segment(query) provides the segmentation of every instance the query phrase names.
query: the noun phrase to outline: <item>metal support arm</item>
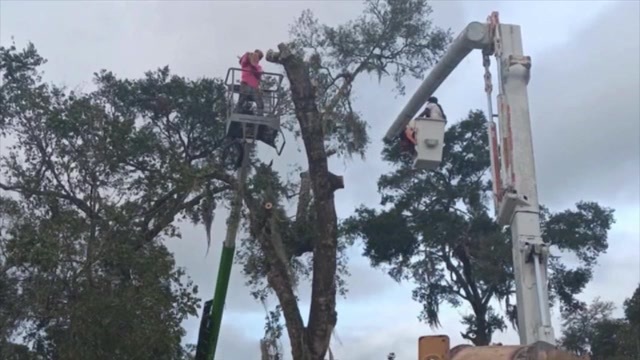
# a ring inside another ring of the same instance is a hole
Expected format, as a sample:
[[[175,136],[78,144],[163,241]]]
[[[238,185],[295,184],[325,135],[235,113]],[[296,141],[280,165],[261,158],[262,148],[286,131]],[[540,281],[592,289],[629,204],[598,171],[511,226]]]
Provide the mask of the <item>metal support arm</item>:
[[[222,250],[218,274],[211,311],[209,315],[211,318],[211,332],[209,342],[209,347],[206,356],[206,360],[214,360],[218,341],[226,298],[235,251],[235,243],[241,220],[241,212],[243,203],[243,199],[250,163],[250,153],[255,144],[243,143],[243,152],[244,154],[242,164],[238,172],[238,180],[239,188],[236,192],[232,201],[230,214],[227,223],[227,231],[223,245]]]
[[[499,80],[503,91],[501,95],[501,109],[499,118],[503,150],[501,162],[505,175],[505,185],[511,188],[520,201],[515,202],[513,207],[502,207],[506,212],[498,215],[502,219],[509,219],[513,242],[513,256],[520,340],[523,345],[543,341],[553,344],[555,340],[553,329],[550,323],[547,286],[547,256],[548,250],[541,237],[540,219],[528,95],[527,86],[530,78],[531,60],[528,56],[524,56],[520,28],[516,25],[499,24],[499,32],[502,42],[502,50],[499,56]]]

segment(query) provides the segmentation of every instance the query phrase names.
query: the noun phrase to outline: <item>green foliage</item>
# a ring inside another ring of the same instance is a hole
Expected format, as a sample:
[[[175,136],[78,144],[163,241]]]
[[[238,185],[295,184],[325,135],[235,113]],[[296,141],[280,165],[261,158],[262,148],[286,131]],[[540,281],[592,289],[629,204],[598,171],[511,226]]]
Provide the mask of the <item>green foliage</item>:
[[[315,92],[315,103],[322,116],[323,129],[328,153],[348,158],[354,154],[363,156],[369,141],[366,124],[352,104],[355,93],[353,86],[361,74],[377,74],[379,79],[392,77],[401,93],[407,75],[420,79],[442,54],[451,37],[449,32],[433,26],[430,20],[431,9],[425,0],[405,1],[365,1],[365,12],[356,19],[337,26],[322,25],[310,10],[304,11],[291,27],[291,50],[305,60]],[[280,234],[284,239],[286,251],[291,258],[291,266],[301,278],[310,278],[312,258],[303,254],[311,253],[316,223],[313,208],[313,195],[298,203],[299,212],[292,219],[283,212],[278,216],[280,223]],[[252,180],[252,191],[261,198],[268,197],[275,207],[284,207],[290,199],[303,191],[299,182],[294,180],[284,184],[277,174],[262,172],[258,168],[255,177],[265,177],[260,180]],[[256,296],[263,298],[269,290],[263,280],[267,270],[261,260],[263,254],[258,243],[249,239],[244,242],[247,246],[239,250],[239,260],[244,266],[244,271]],[[338,244],[339,260],[337,266],[341,270],[336,280],[340,284],[344,284],[343,276],[347,274],[345,250],[348,244]],[[270,190],[255,184],[259,182],[272,184]],[[296,136],[300,135],[299,130],[294,126],[290,128]]]
[[[405,1],[365,1],[365,12],[355,20],[336,26],[321,25],[310,11],[305,11],[291,27],[291,42],[280,45],[278,54],[286,52],[288,61],[281,61],[273,52],[265,59],[284,65],[290,90],[286,102],[286,108],[295,111],[283,127],[293,132],[296,137],[302,136],[308,153],[309,171],[302,171],[300,181],[296,179],[285,184],[277,174],[257,167],[255,178],[261,177],[260,181],[251,180],[251,193],[260,201],[268,201],[275,206],[262,214],[253,210],[251,224],[246,224],[250,231],[250,237],[244,241],[238,257],[255,297],[262,299],[272,290],[264,282],[269,271],[276,271],[266,261],[265,243],[257,240],[258,234],[271,233],[271,243],[286,261],[291,275],[278,274],[277,279],[289,279],[294,286],[302,279],[312,277],[314,284],[322,284],[322,291],[314,285],[314,294],[319,298],[335,299],[335,292],[345,293],[344,275],[347,275],[345,250],[348,243],[322,237],[323,230],[337,225],[317,220],[328,213],[333,200],[328,201],[326,194],[315,194],[311,189],[326,175],[326,158],[334,155],[346,159],[354,155],[364,156],[369,139],[366,122],[353,106],[354,94],[353,88],[361,74],[376,74],[379,78],[390,77],[395,80],[399,90],[403,91],[403,82],[406,75],[421,77],[443,52],[450,37],[449,33],[433,27],[429,19],[431,9],[424,0]],[[314,322],[317,328],[332,328],[334,324],[326,324],[334,319],[332,300],[320,310],[327,314],[311,314],[311,318],[324,319]],[[291,339],[292,344],[314,343],[323,345],[309,345],[319,357],[329,339]],[[291,198],[297,196],[296,215],[290,216],[284,210]],[[322,259],[311,255],[318,241],[326,243]],[[300,315],[290,313],[288,319],[296,319],[294,326],[302,337]],[[326,278],[332,276],[335,268],[337,289],[330,286]],[[313,264],[323,263],[316,268],[325,268],[331,271],[312,273]],[[314,169],[323,168],[324,175],[310,177]],[[286,316],[296,305],[282,306]],[[320,159],[319,147],[324,147],[325,158]],[[294,357],[306,356],[301,349]],[[287,64],[297,63],[293,72]],[[316,203],[316,195],[321,198]]]
[[[634,292],[632,296],[624,302],[624,310],[627,321],[640,333],[640,284]]]
[[[291,28],[293,50],[306,59],[312,83],[316,91],[316,104],[322,113],[323,127],[329,148],[343,155],[357,154],[363,156],[369,141],[366,122],[352,105],[353,94],[352,84],[360,74],[376,75],[378,79],[392,78],[399,93],[404,94],[406,76],[422,78],[424,74],[441,56],[451,38],[451,33],[433,26],[430,17],[432,11],[426,0],[394,1],[364,1],[364,13],[354,20],[335,26],[322,25],[309,9],[304,11]]]
[[[229,148],[223,136],[224,123],[220,119],[226,111],[225,91],[221,81],[208,79],[189,80],[171,74],[167,67],[146,73],[142,79],[121,79],[107,70],[95,74],[96,91],[79,93],[43,83],[38,69],[45,61],[31,45],[19,52],[14,46],[0,49],[0,70],[3,80],[0,96],[0,131],[16,141],[0,160],[3,172],[1,188],[14,194],[22,206],[12,215],[17,219],[1,240],[7,251],[2,268],[29,272],[38,282],[37,292],[22,291],[36,286],[21,274],[5,272],[0,279],[1,291],[9,300],[17,296],[30,304],[21,313],[17,308],[1,314],[3,338],[13,334],[18,327],[30,325],[31,347],[39,352],[81,358],[93,350],[92,359],[130,352],[133,347],[146,350],[142,356],[156,356],[146,343],[163,343],[164,357],[188,356],[180,346],[179,320],[196,311],[193,290],[161,243],[162,238],[180,236],[174,222],[181,219],[203,224],[209,236],[214,210],[234,191],[235,179],[223,168]],[[369,140],[366,123],[352,107],[354,81],[361,73],[393,78],[402,93],[404,75],[419,77],[440,57],[451,34],[433,27],[428,19],[432,9],[422,0],[405,1],[367,1],[365,14],[350,23],[335,27],[322,26],[306,11],[292,30],[292,47],[303,57],[316,92],[313,103],[321,110],[322,134],[326,140],[328,156],[363,155]],[[296,181],[285,181],[268,166],[252,158],[253,174],[245,202],[250,211],[245,213],[245,227],[250,230],[239,257],[259,298],[267,270],[263,244],[256,240],[266,225],[266,212],[257,211],[270,201],[276,221],[269,224],[273,242],[279,240],[296,277],[310,276],[316,217],[314,194]],[[343,291],[346,269],[345,242],[337,245],[336,282]],[[289,216],[283,209],[296,192],[306,193],[295,217]],[[137,330],[125,339],[100,328],[117,322],[122,329]],[[76,307],[61,309],[49,306],[46,300],[55,295]],[[291,98],[286,99],[280,113],[293,116]],[[301,134],[290,117],[282,128]],[[155,340],[147,330],[153,325],[161,328]],[[135,294],[148,296],[149,303],[133,300]],[[163,325],[147,319],[164,319]]]
[[[39,68],[45,61],[31,44],[21,52],[14,46],[0,48],[0,74],[3,80],[0,89],[0,131],[11,143],[0,157],[2,176],[0,187],[9,195],[0,199],[0,210],[4,223],[0,237],[0,291],[9,305],[0,311],[0,342],[5,343],[13,336],[24,335],[30,350],[51,359],[110,359],[114,358],[157,359],[182,359],[187,355],[180,342],[184,332],[180,324],[187,316],[196,314],[197,290],[162,243],[163,238],[180,236],[174,223],[181,218],[200,223],[212,206],[203,204],[202,198],[223,200],[222,195],[230,188],[228,176],[220,166],[223,146],[223,122],[218,120],[225,114],[224,88],[220,80],[189,80],[170,74],[168,67],[146,73],[142,79],[124,80],[105,70],[95,74],[96,91],[77,93],[42,82]]]
[[[604,325],[613,325],[610,321],[612,313],[615,308],[614,304],[610,302],[604,302],[599,299],[595,299],[589,307],[581,311],[569,312],[564,312],[563,326],[564,330],[560,342],[563,348],[577,355],[581,356],[587,354],[589,345],[594,339],[598,330],[595,325],[597,324]]]
[[[410,280],[416,283],[412,298],[424,305],[420,318],[432,326],[438,326],[440,305],[445,302],[455,307],[467,302],[474,313],[463,316],[462,322],[468,329],[462,336],[477,345],[489,345],[493,332],[506,330],[504,317],[490,307],[490,300],[496,299],[505,303],[507,317],[514,323],[516,311],[512,301],[514,288],[510,233],[503,231],[489,214],[491,184],[487,177],[490,163],[486,124],[486,119],[481,111],[472,111],[466,119],[451,126],[445,133],[443,160],[439,169],[432,171],[412,169],[411,160],[401,154],[398,143],[388,143],[383,152],[384,159],[396,165],[394,172],[381,176],[378,182],[383,210],[360,207],[354,216],[342,224],[343,235],[352,241],[363,239],[364,255],[370,258],[374,266],[386,266],[390,276],[396,280]],[[558,257],[551,259],[550,270],[551,289],[565,309],[578,308],[581,303],[575,298],[591,278],[591,272],[598,255],[607,249],[607,233],[613,221],[613,211],[595,203],[579,202],[576,209],[552,214],[544,208],[541,216],[544,240],[566,253],[576,254],[577,264],[562,263]]]
[[[283,352],[282,345],[280,340],[284,332],[284,327],[281,323],[281,318],[282,310],[280,306],[276,306],[275,310],[269,311],[265,308],[267,314],[265,317],[265,336],[261,340],[266,352],[270,355],[269,359],[279,360],[283,358]]]
[[[575,268],[569,268],[561,256],[551,256],[549,263],[549,268],[553,275],[550,280],[552,299],[558,298],[563,311],[575,311],[587,305],[579,301],[574,296],[582,291],[592,277],[592,270],[596,263],[597,257],[608,249],[607,233],[611,225],[615,222],[612,209],[604,208],[594,202],[578,202],[575,210],[566,210],[552,215],[546,208],[542,207],[541,213],[542,236],[544,241],[552,245],[562,253],[572,254],[578,259]]]
[[[565,349],[579,356],[588,355],[593,360],[610,360],[637,359],[640,347],[640,333],[637,326],[629,315],[630,306],[636,299],[640,289],[639,285],[632,297],[626,300],[624,304],[626,318],[616,319],[611,316],[616,306],[611,302],[605,302],[597,298],[588,306],[575,311],[563,311],[563,331],[559,343]]]

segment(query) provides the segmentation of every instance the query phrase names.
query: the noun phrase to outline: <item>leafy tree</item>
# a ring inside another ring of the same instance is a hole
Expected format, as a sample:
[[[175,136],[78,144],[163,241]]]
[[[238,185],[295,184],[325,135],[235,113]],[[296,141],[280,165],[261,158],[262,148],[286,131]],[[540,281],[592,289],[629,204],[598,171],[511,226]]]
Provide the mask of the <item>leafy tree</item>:
[[[209,79],[189,80],[170,74],[168,67],[147,73],[143,79],[125,80],[105,70],[95,74],[96,90],[85,95],[43,83],[38,69],[44,62],[32,45],[20,52],[14,47],[2,48],[2,90],[0,94],[0,130],[17,141],[1,162],[5,172],[0,188],[13,193],[20,201],[20,211],[12,228],[2,240],[9,248],[6,264],[29,306],[20,323],[29,325],[36,350],[69,358],[100,358],[144,348],[137,356],[168,357],[186,353],[179,345],[181,318],[195,312],[194,291],[162,244],[161,239],[180,235],[174,223],[185,218],[210,230],[213,213],[238,187],[238,181],[224,164],[230,143],[223,135],[226,100],[222,82]],[[345,259],[342,252],[346,244],[338,243],[334,191],[343,187],[342,178],[328,171],[329,156],[347,157],[364,154],[367,143],[366,123],[352,107],[354,81],[365,73],[392,77],[401,93],[405,75],[420,76],[438,59],[450,39],[450,33],[434,27],[429,20],[431,10],[426,1],[368,1],[360,18],[338,27],[322,26],[307,10],[292,27],[292,41],[267,54],[267,60],[282,65],[287,76],[291,115],[284,127],[303,139],[308,159],[308,169],[300,174],[300,181],[288,181],[249,153],[253,173],[244,196],[246,238],[239,257],[255,295],[262,299],[269,290],[278,296],[295,359],[324,359],[337,318],[335,307],[337,289],[344,290]],[[306,326],[302,319],[295,290],[300,276],[312,277],[311,311]],[[292,195],[298,197],[297,213],[290,218],[283,208]],[[106,321],[136,332],[129,335],[107,333]],[[48,299],[60,299],[52,309]],[[140,293],[150,300],[140,303]]]
[[[0,202],[0,210],[5,221],[0,238],[3,293],[8,293],[10,302],[18,305],[8,308],[9,316],[1,315],[2,342],[21,333],[32,350],[50,359],[110,359],[114,358],[159,359],[183,358],[181,323],[188,315],[196,315],[197,289],[184,275],[184,270],[176,267],[173,257],[162,243],[163,238],[179,236],[174,220],[185,217],[197,222],[212,208],[206,203],[222,196],[234,183],[220,167],[222,123],[213,121],[225,112],[224,88],[220,81],[204,79],[193,81],[171,75],[167,67],[147,74],[142,79],[122,80],[106,70],[95,74],[96,91],[82,94],[44,83],[39,68],[45,61],[31,44],[21,51],[14,46],[0,48],[0,73],[2,80],[0,91],[0,131],[11,143],[0,158],[2,177],[0,188],[8,193]]]
[[[630,325],[634,327],[636,331],[640,331],[640,284],[634,292],[633,295],[624,302],[624,310],[626,318]]]
[[[602,330],[610,330],[621,325],[616,322],[612,321],[611,317],[615,306],[612,302],[602,302],[599,298],[595,298],[589,307],[578,311],[564,313],[563,327],[564,329],[560,342],[563,348],[579,356],[590,354],[588,350],[592,342],[597,338],[602,336]]]
[[[639,284],[631,297],[624,302],[624,311],[628,327],[629,340],[627,344],[627,354],[635,354],[635,360],[640,360],[640,284]]]
[[[404,76],[421,77],[442,53],[450,38],[449,32],[433,27],[429,19],[431,9],[424,0],[398,1],[366,1],[364,13],[355,20],[335,27],[320,24],[310,11],[305,11],[292,27],[290,42],[278,44],[278,51],[267,51],[266,60],[283,66],[288,82],[288,92],[294,116],[289,124],[295,135],[301,138],[306,151],[308,169],[301,172],[299,183],[287,183],[267,165],[257,166],[246,199],[249,236],[244,242],[239,258],[256,296],[263,299],[269,291],[274,291],[281,307],[292,349],[293,359],[324,359],[337,318],[335,309],[337,292],[344,289],[341,274],[345,273],[344,245],[338,242],[334,192],[344,186],[342,178],[329,171],[328,159],[332,156],[348,158],[354,155],[363,156],[368,142],[366,123],[352,106],[353,88],[356,79],[367,74],[392,78],[402,93]],[[299,309],[296,286],[300,278],[311,277],[312,295],[309,317],[305,324]],[[296,216],[290,217],[285,213],[284,204],[293,195],[298,197]]]
[[[446,131],[442,165],[437,170],[429,171],[413,169],[410,159],[401,154],[398,144],[387,144],[383,152],[383,157],[397,167],[394,171],[381,177],[378,182],[383,210],[361,207],[343,225],[344,234],[349,240],[362,239],[364,243],[364,253],[375,267],[386,266],[390,276],[397,281],[412,280],[416,285],[412,297],[424,305],[420,318],[432,326],[439,326],[439,312],[441,304],[446,303],[458,308],[465,302],[471,309],[471,313],[463,316],[462,321],[468,327],[462,336],[476,345],[489,345],[494,332],[506,330],[505,318],[490,305],[493,299],[505,302],[508,320],[516,321],[516,309],[511,299],[514,292],[514,281],[510,234],[499,227],[489,213],[488,203],[492,186],[487,178],[490,163],[486,124],[486,119],[481,111],[471,111],[467,119],[453,125]],[[556,250],[575,254],[578,260],[575,267],[571,268],[557,257],[550,259],[550,283],[552,294],[558,298],[565,309],[578,308],[582,305],[575,297],[591,278],[591,271],[598,255],[607,249],[607,233],[613,221],[613,211],[591,202],[579,202],[575,210],[553,213],[542,207],[541,214],[544,241],[553,245]]]
[[[562,347],[575,354],[581,356],[587,355],[593,360],[610,360],[637,359],[639,354],[640,338],[637,326],[629,315],[633,312],[632,305],[637,299],[640,287],[638,287],[633,296],[625,301],[624,305],[626,317],[618,319],[611,317],[615,307],[612,302],[605,302],[597,298],[587,307],[577,311],[563,312],[563,332],[559,341]]]

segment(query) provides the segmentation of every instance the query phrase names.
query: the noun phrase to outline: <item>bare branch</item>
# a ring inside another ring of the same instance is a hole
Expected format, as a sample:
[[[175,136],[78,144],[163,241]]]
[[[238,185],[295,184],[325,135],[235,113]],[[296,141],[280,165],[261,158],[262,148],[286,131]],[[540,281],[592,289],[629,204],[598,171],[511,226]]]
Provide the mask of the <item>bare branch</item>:
[[[83,201],[75,197],[65,193],[55,192],[57,191],[43,190],[35,189],[17,185],[8,185],[0,182],[0,189],[7,191],[13,191],[18,192],[24,195],[44,196],[49,197],[53,197],[61,199],[66,200],[75,205],[89,217],[92,213],[91,207]]]
[[[165,213],[161,218],[156,220],[153,227],[144,231],[141,241],[136,248],[136,250],[140,249],[144,244],[151,241],[174,221],[175,216],[182,211],[188,208],[195,206],[204,198],[205,194],[204,193],[195,197],[187,202],[183,202],[189,194],[184,194],[179,197],[179,201],[176,201],[174,205],[169,209]]]

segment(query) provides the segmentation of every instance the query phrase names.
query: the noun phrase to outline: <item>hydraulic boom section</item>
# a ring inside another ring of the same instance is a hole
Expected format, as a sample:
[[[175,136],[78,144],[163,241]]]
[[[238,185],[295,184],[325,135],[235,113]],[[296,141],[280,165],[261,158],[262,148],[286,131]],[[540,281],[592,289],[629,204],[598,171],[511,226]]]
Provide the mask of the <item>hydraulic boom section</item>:
[[[490,45],[491,41],[486,25],[479,22],[471,22],[453,42],[441,60],[435,66],[397,117],[385,136],[389,140],[398,136],[404,129],[427,101],[463,59],[475,49],[482,49]],[[442,119],[418,117],[415,121],[417,129],[416,136],[416,155],[414,163],[415,168],[433,170],[441,164],[446,120]]]
[[[530,77],[531,59],[524,55],[519,25],[500,24],[497,11],[488,16],[487,23],[471,22],[454,41],[441,60],[433,69],[398,116],[388,131],[386,137],[393,138],[403,129],[463,59],[476,48],[482,50],[488,110],[487,117],[496,218],[499,224],[510,226],[513,243],[513,253],[519,332],[521,345],[530,345],[538,342],[555,343],[554,333],[550,321],[547,286],[547,262],[549,251],[541,238],[540,219],[527,89]],[[496,60],[499,86],[497,99],[498,115],[494,114],[493,109],[490,61],[492,55]],[[420,150],[415,164],[420,166]],[[498,127],[494,121],[494,117],[498,117]],[[426,135],[421,136],[438,136],[442,134]],[[416,138],[418,143],[425,139]]]
[[[247,89],[241,82],[242,69],[236,68],[230,68],[227,72],[225,83],[227,87],[227,104],[228,110],[226,124],[226,135],[237,148],[240,158],[237,166],[239,186],[232,201],[229,217],[227,223],[227,232],[222,249],[217,280],[213,299],[207,302],[203,311],[197,348],[196,360],[214,360],[217,347],[235,251],[235,244],[238,231],[240,227],[244,193],[250,165],[250,154],[255,148],[256,139],[276,149],[280,156],[285,144],[283,135],[283,141],[279,150],[276,146],[276,139],[279,131],[281,135],[279,106],[282,95],[282,88],[283,74],[262,72],[258,88]]]
[[[501,186],[495,194],[496,200],[496,218],[501,225],[510,225],[513,242],[513,255],[519,330],[521,344],[526,345],[541,341],[552,343],[556,342],[550,320],[549,300],[547,288],[547,263],[549,252],[547,244],[543,243],[541,236],[539,209],[527,86],[530,80],[531,58],[524,55],[520,27],[516,25],[499,24],[497,12],[489,16],[489,26],[494,36],[493,50],[498,66],[499,93],[498,98],[500,134],[499,155],[492,154],[493,181]],[[494,136],[495,131],[490,130],[492,149],[498,141]],[[499,171],[495,160],[500,159]],[[493,113],[488,116],[493,119]]]

